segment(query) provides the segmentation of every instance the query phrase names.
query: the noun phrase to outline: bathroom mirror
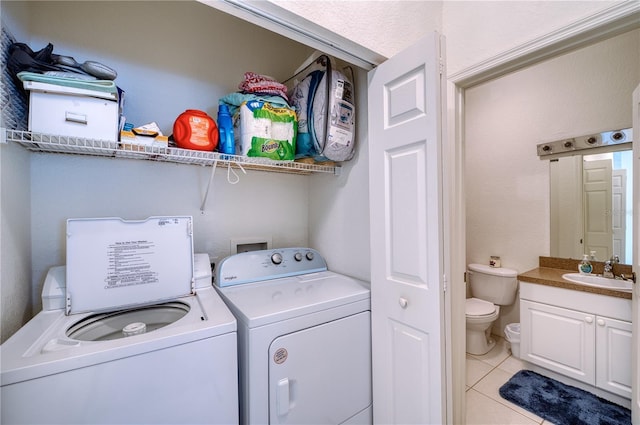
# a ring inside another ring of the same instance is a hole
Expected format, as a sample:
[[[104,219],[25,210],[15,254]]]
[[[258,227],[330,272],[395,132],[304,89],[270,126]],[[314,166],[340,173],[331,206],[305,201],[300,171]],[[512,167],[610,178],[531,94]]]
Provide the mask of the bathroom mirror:
[[[621,263],[632,264],[632,200],[633,192],[632,163],[632,150],[615,150],[608,152],[600,152],[592,154],[587,151],[550,160],[550,216],[551,220],[550,237],[551,243],[550,252],[552,257],[581,259],[583,254],[592,255],[599,261],[604,261],[614,256],[618,256]]]

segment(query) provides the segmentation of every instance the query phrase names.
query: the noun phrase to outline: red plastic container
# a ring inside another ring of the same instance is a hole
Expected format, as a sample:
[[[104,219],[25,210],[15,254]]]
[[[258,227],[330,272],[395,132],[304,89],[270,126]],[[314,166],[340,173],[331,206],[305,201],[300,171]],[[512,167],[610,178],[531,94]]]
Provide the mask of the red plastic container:
[[[173,138],[178,147],[186,149],[209,151],[215,150],[218,144],[219,138],[218,128],[214,120],[203,111],[189,109],[182,113],[176,120],[173,127]]]

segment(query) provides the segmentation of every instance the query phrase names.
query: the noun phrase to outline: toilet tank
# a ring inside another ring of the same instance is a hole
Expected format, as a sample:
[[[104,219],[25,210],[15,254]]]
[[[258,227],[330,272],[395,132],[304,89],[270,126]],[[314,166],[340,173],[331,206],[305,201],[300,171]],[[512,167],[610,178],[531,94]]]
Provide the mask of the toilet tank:
[[[472,296],[484,300],[491,302],[497,305],[509,305],[514,303],[517,290],[517,271],[512,269],[491,267],[487,265],[479,264],[468,264],[468,280]]]

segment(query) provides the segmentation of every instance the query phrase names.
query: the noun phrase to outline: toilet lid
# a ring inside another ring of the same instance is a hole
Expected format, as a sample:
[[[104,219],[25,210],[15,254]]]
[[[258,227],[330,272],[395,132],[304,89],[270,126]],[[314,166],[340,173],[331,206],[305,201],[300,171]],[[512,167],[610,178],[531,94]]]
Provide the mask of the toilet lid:
[[[476,298],[467,298],[465,304],[465,311],[466,315],[475,316],[483,316],[493,314],[495,311],[495,305],[487,301]]]

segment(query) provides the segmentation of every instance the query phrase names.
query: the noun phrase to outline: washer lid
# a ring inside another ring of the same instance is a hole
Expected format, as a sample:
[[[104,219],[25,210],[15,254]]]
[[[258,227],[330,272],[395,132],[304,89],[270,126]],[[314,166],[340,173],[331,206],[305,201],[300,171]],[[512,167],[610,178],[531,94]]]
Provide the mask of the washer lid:
[[[476,298],[468,298],[465,302],[465,311],[466,315],[475,316],[484,316],[492,314],[495,312],[495,306],[494,304],[484,300]]]
[[[129,221],[118,218],[72,219],[67,220],[67,249],[66,314],[87,312],[95,312],[155,303],[192,294],[194,286],[193,263],[192,218],[185,216],[151,217],[145,220]]]

